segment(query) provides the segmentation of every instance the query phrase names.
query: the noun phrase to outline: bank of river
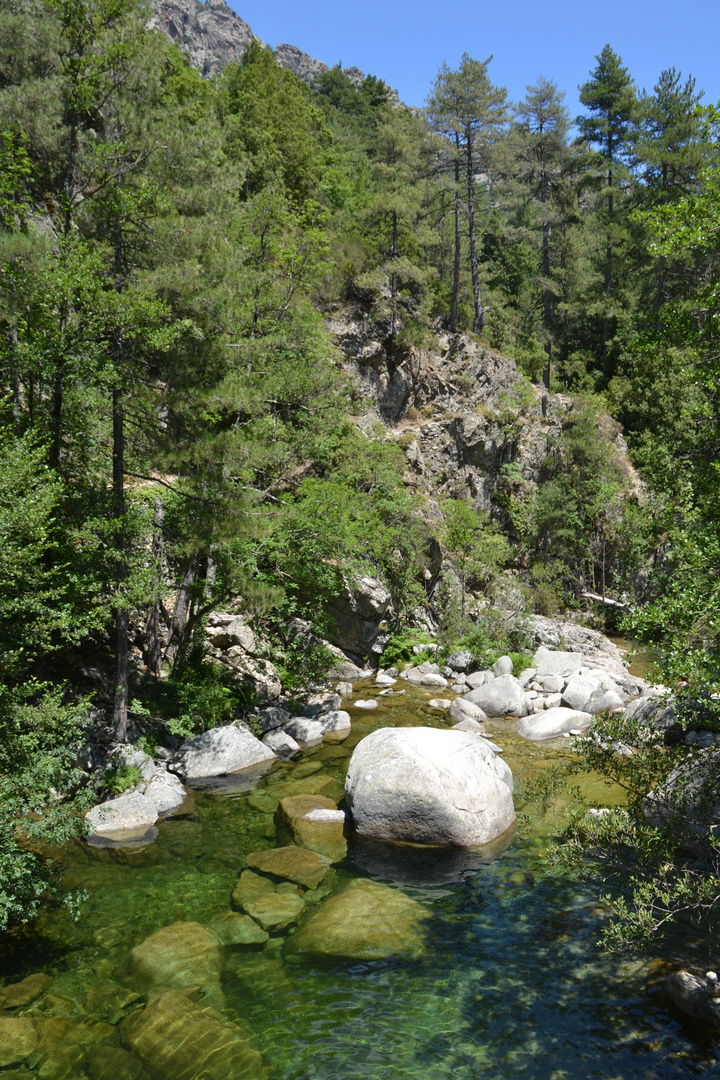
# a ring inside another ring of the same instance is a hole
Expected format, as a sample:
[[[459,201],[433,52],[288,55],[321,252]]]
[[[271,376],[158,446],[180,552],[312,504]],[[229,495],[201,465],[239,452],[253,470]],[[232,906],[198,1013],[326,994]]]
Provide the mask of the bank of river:
[[[436,1080],[513,1077],[546,1080],[720,1077],[716,1045],[676,1015],[663,997],[647,990],[648,958],[623,960],[599,952],[595,944],[603,916],[594,881],[584,884],[547,873],[545,858],[549,824],[518,799],[521,821],[504,854],[470,870],[471,858],[430,859],[426,851],[396,849],[389,855],[351,846],[347,859],[330,872],[336,885],[367,875],[403,889],[431,910],[426,960],[337,963],[324,967],[284,963],[281,934],[256,951],[238,948],[227,950],[223,981],[229,1015],[241,1019],[265,1057],[272,1080]],[[2,975],[10,982],[41,969],[55,978],[48,992],[25,1011],[64,1016],[74,1022],[117,1024],[104,1004],[113,985],[129,986],[123,966],[130,949],[161,927],[179,920],[205,922],[229,908],[229,898],[246,854],[274,845],[273,806],[295,778],[328,776],[341,787],[349,757],[358,740],[380,725],[445,725],[441,716],[426,707],[430,693],[412,688],[385,698],[373,714],[351,709],[354,730],[346,742],[309,749],[298,764],[277,764],[250,789],[197,793],[195,816],[162,822],[156,843],[136,852],[93,849],[78,841],[63,853],[66,886],[90,893],[75,923],[64,910],[50,913],[20,951],[6,950]],[[518,739],[512,722],[487,722],[488,733],[503,747],[519,788],[524,775],[572,759],[567,739],[539,745]],[[596,803],[607,805],[614,795],[591,777],[588,782]],[[85,1063],[63,1074],[69,1080],[88,1075]],[[39,1073],[25,1066],[9,1074],[29,1080]]]

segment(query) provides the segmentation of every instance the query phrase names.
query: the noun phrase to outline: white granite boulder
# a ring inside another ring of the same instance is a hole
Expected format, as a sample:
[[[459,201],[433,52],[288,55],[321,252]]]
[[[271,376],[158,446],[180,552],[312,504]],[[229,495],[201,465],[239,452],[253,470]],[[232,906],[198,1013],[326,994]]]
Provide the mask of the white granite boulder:
[[[592,721],[592,716],[588,713],[564,707],[554,707],[539,713],[535,713],[522,719],[518,725],[518,734],[531,741],[539,741],[558,737],[575,730],[585,731]]]
[[[91,834],[118,840],[127,840],[140,839],[157,821],[159,814],[155,804],[151,799],[136,791],[131,791],[96,806],[86,813],[85,822]]]
[[[583,668],[584,658],[582,653],[550,650],[542,645],[536,652],[533,659],[533,664],[536,670],[536,677],[540,675],[558,675],[567,677]]]
[[[515,821],[511,770],[475,733],[419,727],[376,730],[358,743],[350,761],[345,786],[346,798],[356,832],[361,836],[382,840],[462,847],[476,847],[489,843],[508,829]]]
[[[523,717],[532,711],[532,705],[520,683],[514,676],[507,674],[491,680],[466,695],[464,700],[476,705],[488,716],[508,716]]]
[[[274,752],[245,728],[230,725],[212,729],[183,744],[173,760],[172,769],[187,780],[217,777],[264,765],[269,765],[275,758]]]
[[[480,723],[488,718],[481,708],[463,697],[459,697],[454,700],[451,705],[449,711],[449,716],[457,721],[461,721],[465,719],[471,719]]]

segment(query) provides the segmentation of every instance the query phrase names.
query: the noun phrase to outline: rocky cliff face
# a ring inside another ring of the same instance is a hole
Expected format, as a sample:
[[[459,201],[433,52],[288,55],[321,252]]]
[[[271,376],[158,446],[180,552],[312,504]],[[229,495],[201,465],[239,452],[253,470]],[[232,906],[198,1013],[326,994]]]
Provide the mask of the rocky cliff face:
[[[152,0],[153,15],[147,26],[165,33],[181,48],[189,54],[192,64],[206,76],[216,73],[228,62],[240,59],[251,42],[258,41],[262,46],[266,45],[237,14],[222,0],[157,0]],[[281,66],[289,69],[309,85],[321,74],[329,70],[328,65],[314,58],[291,44],[279,44],[274,51],[275,58]],[[342,69],[356,86],[361,84],[366,76],[356,67]],[[389,89],[389,99],[396,104],[400,104],[397,90]]]
[[[192,64],[208,76],[218,71],[229,61],[239,59],[253,40],[265,45],[251,29],[223,0],[206,0],[205,4],[197,0],[153,0],[154,14],[148,24],[148,28],[157,29],[167,34],[173,42],[189,54]]]
[[[561,395],[547,395],[542,387],[530,386],[513,361],[477,343],[467,334],[450,335],[439,328],[431,347],[397,360],[388,353],[381,330],[360,307],[347,307],[332,314],[326,324],[344,358],[344,367],[356,380],[362,403],[359,424],[364,427],[380,422],[399,440],[407,459],[406,482],[432,500],[441,497],[470,498],[479,509],[497,514],[498,507],[493,498],[502,482],[540,483],[551,440],[560,434],[562,418],[571,402]]]

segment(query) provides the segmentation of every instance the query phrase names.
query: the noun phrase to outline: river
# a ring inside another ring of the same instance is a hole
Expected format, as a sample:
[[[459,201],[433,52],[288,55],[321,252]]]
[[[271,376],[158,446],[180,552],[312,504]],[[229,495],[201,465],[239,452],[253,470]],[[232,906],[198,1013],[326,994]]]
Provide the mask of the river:
[[[431,909],[426,960],[336,963],[325,967],[286,965],[281,955],[283,935],[273,937],[258,951],[229,949],[222,981],[230,1016],[240,1017],[263,1053],[272,1080],[462,1080],[516,1078],[531,1080],[653,1080],[720,1076],[718,1046],[678,1015],[663,996],[647,986],[653,957],[619,958],[602,952],[596,943],[605,914],[597,881],[580,882],[549,871],[546,856],[550,824],[517,797],[520,821],[507,849],[492,861],[463,873],[414,850],[377,863],[351,846],[348,858],[330,872],[338,886],[356,876],[374,876],[409,893]],[[136,851],[107,851],[77,841],[62,852],[66,886],[89,891],[77,922],[63,909],[48,913],[20,948],[5,948],[2,973],[7,982],[41,969],[55,977],[49,992],[25,1011],[64,1016],[74,1022],[118,1022],[93,1004],[103,996],[96,988],[125,981],[122,964],[131,948],[159,928],[179,920],[206,922],[229,907],[229,897],[247,853],[274,845],[273,808],[297,778],[331,777],[341,786],[352,747],[378,725],[445,725],[441,716],[427,707],[428,693],[410,687],[406,693],[387,696],[373,714],[351,709],[353,730],[346,742],[310,748],[298,764],[277,764],[250,790],[197,793],[195,816],[162,822],[156,843]],[[573,758],[566,739],[538,745],[518,739],[511,721],[488,721],[488,732],[503,747],[520,789],[524,775]],[[598,805],[619,801],[620,795],[590,776],[584,787]],[[41,1065],[8,1073],[16,1079],[58,1080]],[[81,1064],[63,1074],[63,1080],[89,1075]]]

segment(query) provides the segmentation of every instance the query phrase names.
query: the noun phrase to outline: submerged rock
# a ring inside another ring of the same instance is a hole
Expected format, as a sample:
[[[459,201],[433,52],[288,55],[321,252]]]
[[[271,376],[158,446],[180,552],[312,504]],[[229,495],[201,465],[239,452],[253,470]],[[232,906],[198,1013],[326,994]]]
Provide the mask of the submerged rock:
[[[223,943],[230,946],[245,945],[249,946],[262,944],[268,940],[269,935],[252,919],[248,916],[232,911],[228,911],[215,917],[209,924],[209,929],[216,934]]]
[[[292,845],[249,854],[246,858],[246,864],[252,869],[290,881],[309,889],[317,888],[332,864],[328,858],[314,851]]]
[[[571,709],[566,707],[557,706],[524,718],[518,723],[518,734],[531,741],[540,741],[557,737],[575,730],[582,731],[587,729],[592,721],[592,716],[588,713]]]
[[[275,760],[275,753],[246,729],[230,725],[207,731],[184,744],[176,756],[171,767],[186,779],[199,779],[221,776],[263,765],[268,765]]]
[[[304,959],[315,960],[342,957],[350,959],[373,960],[389,957],[418,958],[424,951],[424,922],[431,913],[418,902],[400,891],[367,879],[356,879],[326,900],[306,917],[296,931],[284,944],[284,956],[291,960]]]
[[[298,795],[282,799],[275,815],[278,842],[283,843],[292,843],[325,856],[332,862],[340,862],[347,853],[347,843],[344,835],[345,823],[345,814],[337,809],[336,803],[329,799],[316,795]],[[332,816],[322,816],[323,812]]]
[[[494,840],[514,823],[511,770],[476,735],[460,731],[419,728],[377,729],[355,747],[348,769],[345,791],[354,826],[359,836],[434,845],[479,846]]]
[[[87,1064],[90,1080],[138,1080],[143,1070],[142,1060],[119,1047],[103,1044],[92,1047],[89,1051],[87,1057]]]
[[[20,1064],[34,1052],[40,1041],[40,1035],[31,1018],[24,1017],[0,1017],[0,1067],[6,1067]]]
[[[265,892],[253,899],[246,900],[243,905],[245,912],[266,931],[278,932],[298,921],[305,908],[305,900],[296,893],[276,892]]]
[[[220,939],[212,930],[195,922],[177,922],[160,929],[134,948],[130,954],[129,963],[131,974],[146,986],[181,987],[202,986],[208,997],[222,1003],[220,980],[222,964],[222,945]]]
[[[0,1009],[11,1009],[26,1005],[32,1002],[42,995],[52,983],[53,979],[42,971],[28,976],[20,982],[11,984],[0,990]]]
[[[166,1080],[236,1080],[263,1080],[267,1075],[261,1056],[249,1035],[236,1023],[230,1023],[212,1007],[192,1001],[192,991],[170,990],[162,993],[143,1010],[135,1012],[123,1022],[120,1028],[123,1042],[145,1065],[152,1073]]]

